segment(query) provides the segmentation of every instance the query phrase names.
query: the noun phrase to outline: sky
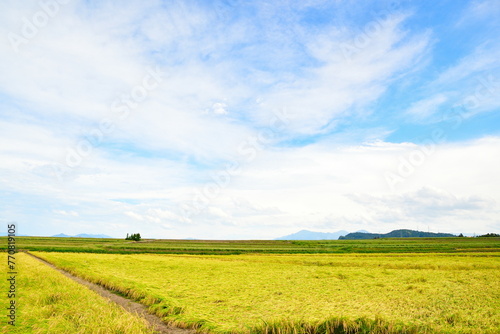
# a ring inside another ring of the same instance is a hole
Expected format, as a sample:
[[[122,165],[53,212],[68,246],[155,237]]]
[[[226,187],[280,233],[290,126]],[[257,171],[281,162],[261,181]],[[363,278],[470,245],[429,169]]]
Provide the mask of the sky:
[[[8,223],[17,222],[19,234],[46,236],[57,234],[104,234],[122,239],[128,233],[141,233],[142,238],[272,239],[306,229],[321,232],[365,230],[382,234],[396,229],[475,234],[500,232],[500,20],[499,0],[455,1],[369,1],[325,0],[288,1],[232,0],[136,1],[52,0],[30,1],[5,0],[0,3],[0,218],[6,232]]]

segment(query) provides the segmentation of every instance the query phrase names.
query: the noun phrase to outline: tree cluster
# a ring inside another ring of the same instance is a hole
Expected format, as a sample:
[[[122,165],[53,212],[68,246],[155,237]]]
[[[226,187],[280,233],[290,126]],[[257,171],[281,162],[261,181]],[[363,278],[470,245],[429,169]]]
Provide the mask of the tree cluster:
[[[500,237],[500,234],[492,233],[488,233],[486,234],[477,236],[480,237]]]
[[[141,239],[140,233],[132,234],[129,236],[128,232],[127,235],[125,239],[126,240],[140,241]]]

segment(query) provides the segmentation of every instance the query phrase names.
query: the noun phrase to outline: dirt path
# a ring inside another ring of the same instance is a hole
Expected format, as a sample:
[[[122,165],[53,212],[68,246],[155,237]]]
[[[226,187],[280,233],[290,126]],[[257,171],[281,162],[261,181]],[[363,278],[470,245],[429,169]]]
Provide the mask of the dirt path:
[[[61,273],[76,282],[87,287],[97,293],[101,296],[119,305],[132,314],[137,314],[146,320],[154,330],[159,333],[176,334],[192,334],[197,333],[193,330],[179,328],[167,325],[158,317],[149,313],[146,306],[115,294],[104,288],[96,284],[87,281],[71,274],[32,254],[25,252],[29,255]]]

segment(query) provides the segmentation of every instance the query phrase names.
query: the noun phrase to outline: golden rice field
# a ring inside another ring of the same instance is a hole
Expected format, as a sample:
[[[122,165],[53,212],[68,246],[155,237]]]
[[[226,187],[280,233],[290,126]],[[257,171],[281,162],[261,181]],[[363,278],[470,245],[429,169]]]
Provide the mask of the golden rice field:
[[[0,325],[0,332],[22,334],[33,333],[70,334],[84,333],[107,334],[139,334],[143,333],[153,334],[152,330],[148,329],[146,322],[141,318],[132,315],[113,303],[108,302],[97,294],[73,281],[55,270],[23,253],[17,253],[16,258],[18,268],[17,281],[17,317],[15,326],[8,325],[6,321],[2,321]],[[8,305],[7,293],[2,293],[2,305]]]
[[[336,333],[332,328],[341,327],[368,333],[500,333],[500,257],[498,253],[434,254],[376,254],[226,255],[91,254],[77,253],[33,253],[79,276],[113,289],[151,306],[151,310],[164,317],[165,321],[185,327],[198,328],[199,331],[215,333]]]

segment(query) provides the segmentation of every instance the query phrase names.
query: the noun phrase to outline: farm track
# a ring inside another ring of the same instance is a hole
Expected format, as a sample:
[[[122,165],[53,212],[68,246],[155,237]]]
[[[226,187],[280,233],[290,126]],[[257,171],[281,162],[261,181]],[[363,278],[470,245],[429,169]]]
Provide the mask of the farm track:
[[[25,253],[41,262],[66,276],[67,277],[97,293],[101,296],[117,304],[122,307],[127,311],[133,314],[137,314],[146,320],[155,331],[162,334],[192,334],[196,333],[194,330],[175,327],[167,325],[157,316],[149,313],[146,306],[118,295],[106,289],[99,285],[92,283],[73,275],[34,255],[26,251]]]

